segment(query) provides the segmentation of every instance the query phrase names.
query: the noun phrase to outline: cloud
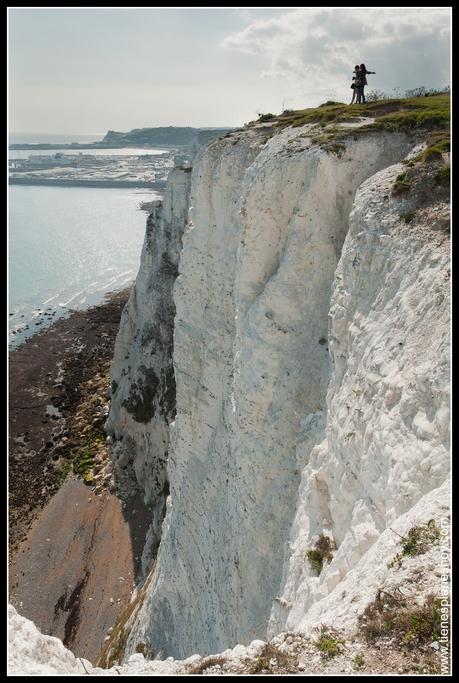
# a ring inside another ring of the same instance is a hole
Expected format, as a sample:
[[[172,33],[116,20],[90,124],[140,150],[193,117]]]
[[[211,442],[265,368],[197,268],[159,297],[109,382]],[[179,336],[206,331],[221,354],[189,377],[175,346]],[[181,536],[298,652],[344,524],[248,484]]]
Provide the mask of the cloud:
[[[288,11],[274,18],[251,20],[244,29],[225,37],[220,46],[224,48],[263,58],[264,67],[259,75],[265,78],[280,79],[301,90],[320,94],[349,87],[354,64],[363,62],[378,74],[370,84],[380,89],[407,88],[423,85],[437,88],[450,82],[450,8],[422,8],[301,8]]]

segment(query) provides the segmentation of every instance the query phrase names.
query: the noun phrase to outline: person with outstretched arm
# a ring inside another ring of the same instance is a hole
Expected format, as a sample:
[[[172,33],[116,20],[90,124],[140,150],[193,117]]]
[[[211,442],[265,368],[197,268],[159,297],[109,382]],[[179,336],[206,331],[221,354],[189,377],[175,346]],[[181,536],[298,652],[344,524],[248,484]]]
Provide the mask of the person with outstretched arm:
[[[372,72],[367,70],[365,64],[360,64],[360,90],[358,94],[358,102],[365,103],[365,99],[364,88],[367,84],[366,74],[374,74],[377,72]],[[360,99],[359,97],[360,94]]]

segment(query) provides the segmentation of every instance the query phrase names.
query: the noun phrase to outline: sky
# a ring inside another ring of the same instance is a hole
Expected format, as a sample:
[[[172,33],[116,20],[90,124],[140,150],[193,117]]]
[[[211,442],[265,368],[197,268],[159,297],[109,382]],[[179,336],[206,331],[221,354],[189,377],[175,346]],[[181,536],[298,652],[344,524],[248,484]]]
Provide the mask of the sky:
[[[350,102],[353,65],[364,62],[375,75],[368,77],[367,91],[374,89],[389,93],[419,86],[442,87],[450,84],[450,8],[287,8],[9,8],[8,16],[9,133],[78,134],[104,135],[107,130],[127,131],[135,128],[173,125],[203,127],[240,126],[263,113],[316,106],[327,100]]]

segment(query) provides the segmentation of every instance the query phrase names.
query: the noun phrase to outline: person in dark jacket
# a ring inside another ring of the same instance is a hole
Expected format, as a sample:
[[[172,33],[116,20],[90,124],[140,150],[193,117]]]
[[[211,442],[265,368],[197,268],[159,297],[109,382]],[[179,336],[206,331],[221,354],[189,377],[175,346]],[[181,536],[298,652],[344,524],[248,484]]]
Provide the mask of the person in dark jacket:
[[[354,68],[354,75],[352,78],[353,84],[352,82],[350,87],[353,91],[351,102],[350,104],[353,104],[355,100],[356,101],[358,102],[358,88],[359,76],[358,78],[359,67],[357,64]]]
[[[364,88],[367,84],[366,75],[370,74],[374,74],[377,72],[372,72],[367,70],[365,64],[361,64],[359,69],[360,77],[359,82],[360,80],[360,90],[358,94],[358,98],[358,102],[365,103],[365,99]],[[360,100],[359,98],[360,93]]]
[[[355,75],[354,77],[355,89],[355,93],[357,97],[357,104],[360,104],[362,101],[362,97],[363,85],[365,77],[361,71],[359,66],[357,64],[354,71]]]

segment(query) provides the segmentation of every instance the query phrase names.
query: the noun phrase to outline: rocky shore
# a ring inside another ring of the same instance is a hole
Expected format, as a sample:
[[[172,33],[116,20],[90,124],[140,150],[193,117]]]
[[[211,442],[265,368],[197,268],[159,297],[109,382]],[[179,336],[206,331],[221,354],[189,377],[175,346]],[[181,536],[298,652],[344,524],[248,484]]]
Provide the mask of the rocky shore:
[[[106,385],[104,395],[104,371],[108,369],[122,308],[127,300],[128,289],[110,297],[107,303],[85,311],[78,311],[30,338],[18,348],[10,353],[9,362],[9,483],[10,505],[10,549],[14,551],[18,541],[22,539],[37,511],[43,507],[59,487],[71,463],[72,451],[80,439],[79,422],[79,408],[82,401],[82,391],[85,382],[92,381],[100,391],[99,412],[101,421],[108,404]]]
[[[58,636],[78,655],[94,658],[110,628],[129,601],[140,571],[140,555],[145,539],[147,512],[139,496],[125,504],[117,498],[103,428],[108,411],[109,370],[121,312],[129,293],[128,289],[110,296],[106,303],[84,311],[78,311],[32,337],[10,354],[9,371],[9,550],[9,580],[10,602],[48,634]]]

